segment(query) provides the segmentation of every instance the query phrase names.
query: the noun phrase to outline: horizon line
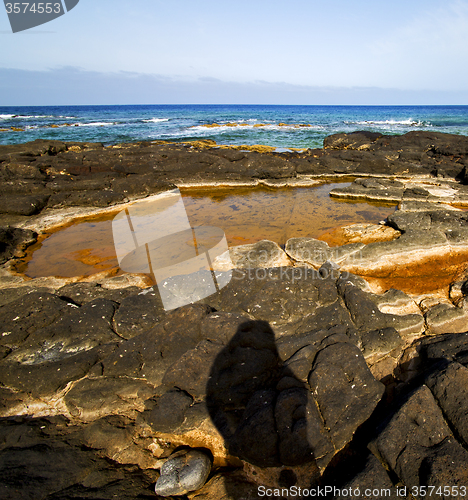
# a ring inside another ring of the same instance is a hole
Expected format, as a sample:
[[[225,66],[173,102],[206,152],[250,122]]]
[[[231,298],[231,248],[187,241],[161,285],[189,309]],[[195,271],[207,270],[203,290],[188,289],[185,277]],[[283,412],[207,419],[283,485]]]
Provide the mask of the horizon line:
[[[302,107],[306,106],[311,107],[391,107],[468,107],[468,104],[283,104],[270,103],[266,104],[254,103],[244,103],[240,104],[228,103],[148,103],[142,104],[130,103],[120,104],[114,103],[112,104],[38,104],[4,105],[0,104],[0,108],[44,107],[62,107],[66,106],[71,107],[111,106],[279,106]]]

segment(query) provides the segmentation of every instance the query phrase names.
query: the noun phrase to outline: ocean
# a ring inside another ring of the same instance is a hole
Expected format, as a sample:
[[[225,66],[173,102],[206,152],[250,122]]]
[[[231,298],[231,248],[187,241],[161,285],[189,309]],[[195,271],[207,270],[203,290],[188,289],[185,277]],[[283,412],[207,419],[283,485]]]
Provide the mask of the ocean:
[[[108,145],[126,142],[167,140],[180,141],[210,139],[219,144],[238,145],[262,144],[280,148],[319,148],[323,146],[323,139],[330,134],[366,130],[392,135],[418,130],[468,135],[468,106],[314,106],[258,105],[116,105],[112,106],[64,106],[0,107],[0,144],[15,144],[41,139],[53,139],[70,142],[101,142]]]

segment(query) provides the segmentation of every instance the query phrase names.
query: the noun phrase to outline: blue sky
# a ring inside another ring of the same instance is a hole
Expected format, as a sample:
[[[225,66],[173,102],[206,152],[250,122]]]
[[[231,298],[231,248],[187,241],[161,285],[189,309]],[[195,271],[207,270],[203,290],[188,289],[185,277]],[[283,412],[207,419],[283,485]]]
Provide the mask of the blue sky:
[[[361,0],[281,0],[198,0],[80,0],[79,4],[67,14],[49,23],[21,33],[12,34],[5,9],[0,6],[0,105],[217,103],[300,104],[468,104],[468,0],[395,0],[388,2]]]

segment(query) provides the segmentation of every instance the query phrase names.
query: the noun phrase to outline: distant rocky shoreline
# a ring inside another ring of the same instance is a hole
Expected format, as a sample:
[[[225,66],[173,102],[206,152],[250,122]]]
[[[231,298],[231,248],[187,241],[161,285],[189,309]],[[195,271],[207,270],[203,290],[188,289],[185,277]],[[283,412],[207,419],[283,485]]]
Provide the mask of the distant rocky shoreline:
[[[132,499],[155,498],[154,484],[159,495],[200,500],[258,498],[258,487],[277,488],[332,486],[339,488],[392,490],[390,498],[396,498],[396,488],[421,486],[450,487],[468,486],[468,357],[468,137],[424,132],[394,136],[359,132],[326,137],[323,149],[280,152],[221,147],[209,141],[190,143],[140,143],[106,147],[100,144],[43,141],[0,147],[0,325],[0,497],[5,498],[106,498]],[[270,240],[230,249],[230,261],[215,261],[217,272],[235,271],[230,284],[204,301],[165,313],[156,287],[149,288],[144,276],[101,274],[85,279],[27,278],[14,273],[14,264],[44,229],[63,224],[76,217],[121,208],[124,204],[182,186],[311,186],[335,179],[350,179],[351,186],[332,190],[334,197],[398,203],[398,210],[383,223],[342,227],[337,247],[312,238],[291,238],[283,249]]]

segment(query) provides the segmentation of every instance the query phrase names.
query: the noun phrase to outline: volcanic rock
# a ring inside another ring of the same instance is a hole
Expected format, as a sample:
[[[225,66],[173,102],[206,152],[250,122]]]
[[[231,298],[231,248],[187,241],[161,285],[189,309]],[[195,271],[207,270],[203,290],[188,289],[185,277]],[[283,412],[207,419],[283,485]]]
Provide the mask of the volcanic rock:
[[[374,455],[369,454],[361,471],[356,474],[354,478],[341,486],[338,489],[342,494],[335,495],[335,500],[343,500],[350,497],[353,493],[349,494],[349,492],[354,492],[359,490],[360,494],[360,498],[367,500],[371,500],[377,496],[372,493],[378,491],[380,496],[385,490],[385,497],[394,500],[398,498],[396,494],[395,487],[384,467]],[[364,495],[366,491],[370,492],[370,495]],[[386,493],[390,490],[390,494]]]
[[[426,382],[451,425],[456,431],[458,436],[462,439],[465,444],[468,444],[468,423],[466,417],[468,413],[468,384],[468,369],[464,366],[456,362],[452,362],[441,369],[436,371],[430,375]]]
[[[468,218],[454,206],[468,203],[466,180],[468,143],[465,137],[419,132],[394,137],[362,132],[328,137],[323,150],[278,153],[218,148],[213,142],[194,145],[142,143],[112,146],[44,141],[0,148],[0,186],[5,196],[2,220],[16,224],[0,231],[2,263],[20,257],[37,236],[28,230],[46,222],[59,206],[107,207],[178,186],[200,184],[317,182],[311,176],[362,175],[351,186],[334,190],[334,196],[384,200],[401,203],[385,224],[356,226],[342,230],[338,248],[311,238],[289,239],[285,252],[274,243],[265,241],[230,252],[234,267],[230,284],[203,301],[165,313],[157,289],[130,287],[144,284],[129,275],[93,278],[56,289],[58,281],[25,281],[20,288],[5,288],[0,295],[0,422],[1,494],[6,498],[147,498],[158,477],[157,466],[180,446],[206,449],[213,454],[214,465],[239,468],[234,472],[221,469],[203,486],[212,464],[207,457],[203,475],[176,491],[200,499],[255,496],[258,484],[300,485],[306,470],[309,486],[360,456],[347,475],[333,483],[362,488],[391,488],[394,481],[407,486],[466,484],[467,458],[466,398],[468,348],[462,267],[468,246]],[[370,293],[370,285],[354,273],[377,280],[402,271],[411,278],[412,267],[425,263],[431,277],[448,258],[455,258],[450,300],[425,296],[415,299],[392,287],[381,295]],[[408,347],[422,333],[430,334]],[[376,456],[363,451],[368,445]]]
[[[459,483],[463,478],[461,472],[466,470],[468,454],[454,438],[448,426],[438,405],[427,386],[423,385],[414,392],[402,406],[400,410],[390,419],[370,446],[372,451],[378,455],[398,476],[406,486],[428,485],[427,480],[431,479],[433,484],[440,485],[442,480],[446,478],[454,479]],[[447,463],[447,454],[457,465],[450,471],[443,471],[441,465]]]
[[[36,233],[30,230],[26,230],[17,228],[10,228],[0,227],[0,264],[1,264],[14,257],[20,257],[24,256],[24,249],[35,242],[37,237]]]

